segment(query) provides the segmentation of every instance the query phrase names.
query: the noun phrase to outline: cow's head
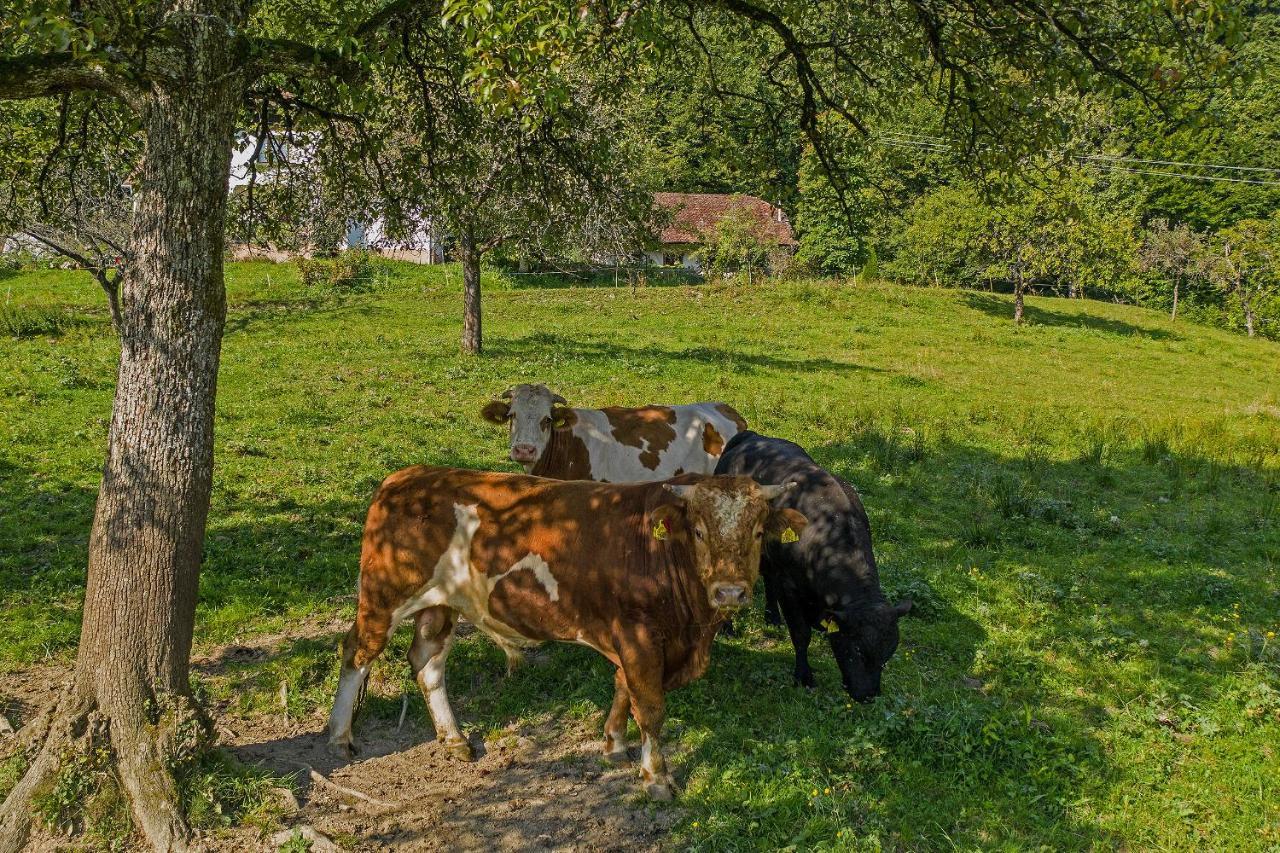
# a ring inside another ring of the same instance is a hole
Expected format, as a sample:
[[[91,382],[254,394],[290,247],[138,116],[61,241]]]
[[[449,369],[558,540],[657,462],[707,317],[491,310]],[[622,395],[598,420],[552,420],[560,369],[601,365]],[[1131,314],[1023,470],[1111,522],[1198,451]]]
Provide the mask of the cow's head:
[[[509,423],[510,435],[509,455],[512,460],[523,465],[527,471],[534,467],[546,449],[553,429],[564,427],[572,424],[573,412],[566,407],[566,400],[541,384],[518,384],[502,393],[499,399],[491,401],[481,410],[482,417],[495,424]]]
[[[796,484],[761,486],[750,477],[697,476],[694,483],[666,483],[663,487],[674,496],[674,500],[658,506],[652,515],[653,535],[658,538],[673,537],[687,542],[693,554],[696,572],[705,589],[709,604],[716,609],[736,608],[748,603],[759,571],[762,542],[766,536],[786,538],[796,535],[808,524],[805,516],[793,509],[777,509],[770,505],[772,501],[791,489]]]
[[[855,701],[868,703],[880,694],[882,671],[899,644],[898,620],[910,611],[912,603],[909,599],[893,604],[881,601],[868,607],[830,610],[823,622],[835,658],[841,671],[844,688]]]

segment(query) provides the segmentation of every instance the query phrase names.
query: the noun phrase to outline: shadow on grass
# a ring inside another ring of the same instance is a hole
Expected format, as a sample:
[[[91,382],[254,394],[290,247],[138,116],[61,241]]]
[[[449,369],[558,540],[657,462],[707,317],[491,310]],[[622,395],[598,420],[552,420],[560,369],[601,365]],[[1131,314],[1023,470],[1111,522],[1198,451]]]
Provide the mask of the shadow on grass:
[[[1124,337],[1138,337],[1156,340],[1176,340],[1182,338],[1178,334],[1164,329],[1142,326],[1122,321],[1098,317],[1082,313],[1076,314],[1058,311],[1036,304],[1034,296],[1029,296],[1024,308],[1026,322],[1037,325],[1067,328],[1084,328]],[[973,309],[1002,320],[1012,322],[1013,310],[1012,301],[981,292],[965,291],[963,295],[965,304]]]
[[[758,605],[740,639],[717,641],[706,677],[669,695],[670,741],[680,754],[676,764],[689,787],[684,806],[716,817],[709,844],[728,845],[745,833],[759,844],[786,845],[799,827],[830,819],[829,838],[837,825],[895,838],[905,845],[1119,846],[1125,842],[1073,817],[1069,804],[1128,782],[1128,769],[1113,767],[1100,737],[1106,704],[1162,692],[1199,705],[1214,701],[1222,674],[1209,657],[1217,619],[1239,603],[1247,617],[1274,606],[1263,553],[1276,548],[1274,472],[1163,448],[1147,457],[1139,446],[1081,448],[1080,459],[1011,458],[946,438],[917,442],[895,430],[868,427],[846,442],[813,448],[816,459],[863,488],[887,590],[916,596],[922,618],[903,621],[903,648],[886,675],[884,696],[872,706],[848,708],[828,651],[814,652],[819,688],[812,694],[790,687],[791,649],[759,627]],[[205,618],[231,613],[240,629],[295,608],[322,612],[353,591],[365,497],[303,503],[236,500],[237,516],[254,520],[225,526],[215,517],[206,545],[200,605]],[[594,733],[611,698],[611,668],[597,653],[571,646],[548,646],[508,679],[502,653],[480,636],[457,643],[448,670],[456,713],[473,730],[492,731],[525,719],[577,720]],[[0,605],[6,618],[32,602],[64,600],[79,595],[93,494],[43,480],[13,463],[0,463]],[[313,712],[330,702],[340,631],[323,631],[257,658],[218,661],[235,691],[273,694],[283,671]],[[426,706],[409,678],[406,629],[386,652],[377,670],[409,696],[415,738],[427,738]],[[400,713],[399,691],[369,696],[361,725],[385,726]],[[835,779],[842,799],[821,816],[805,793],[824,779]],[[583,353],[681,357],[653,348],[621,348],[588,342]],[[757,799],[733,799],[727,791],[770,792],[765,815]],[[1141,738],[1168,739],[1155,724]],[[505,344],[515,356],[535,343]],[[1077,689],[1062,688],[1068,672]]]
[[[839,373],[856,373],[885,372],[880,368],[822,358],[790,358],[702,346],[673,350],[652,346],[630,346],[599,338],[562,336],[550,333],[541,332],[514,339],[490,337],[486,343],[487,354],[519,360],[539,356],[551,349],[563,358],[592,362],[620,361],[640,358],[660,363],[682,362],[726,366],[748,373],[764,370],[783,372],[802,372],[823,371]]]
[[[535,289],[585,288],[616,288],[621,289],[689,286],[703,283],[703,277],[697,273],[681,268],[650,268],[629,270],[620,268],[588,271],[534,272],[495,271],[495,276],[501,278],[512,290]]]
[[[373,316],[380,309],[357,297],[367,294],[353,296],[334,295],[302,299],[252,299],[229,305],[224,334],[229,335],[253,331],[261,327],[278,324],[281,319],[295,320],[338,315],[365,318]]]

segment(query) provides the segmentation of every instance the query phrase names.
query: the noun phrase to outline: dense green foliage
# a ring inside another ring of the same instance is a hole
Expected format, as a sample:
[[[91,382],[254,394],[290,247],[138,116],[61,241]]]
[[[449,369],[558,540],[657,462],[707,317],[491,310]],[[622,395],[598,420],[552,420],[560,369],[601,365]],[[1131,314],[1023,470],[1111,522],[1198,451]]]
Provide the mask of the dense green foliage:
[[[877,704],[849,708],[828,652],[815,652],[819,688],[812,695],[790,687],[790,644],[751,614],[740,638],[718,640],[707,677],[671,695],[672,762],[684,786],[674,847],[1007,848],[1260,849],[1280,843],[1274,751],[1280,739],[1280,623],[1280,413],[1278,345],[1167,319],[1167,314],[1101,302],[1031,297],[1025,328],[1008,324],[1008,297],[971,291],[812,282],[694,287],[525,289],[488,277],[488,357],[461,358],[454,347],[458,269],[386,264],[369,292],[324,294],[302,288],[294,265],[234,264],[228,268],[231,312],[219,387],[217,472],[196,633],[197,651],[266,631],[284,636],[278,652],[199,685],[219,714],[277,715],[282,680],[296,720],[327,710],[336,678],[339,631],[293,640],[296,625],[350,617],[362,514],[385,473],[416,461],[494,468],[505,439],[476,415],[485,401],[515,380],[547,381],[576,404],[595,405],[725,398],[759,429],[798,440],[864,493],[887,591],[918,602]],[[85,274],[48,271],[7,279],[14,308],[65,307],[80,325],[0,342],[0,514],[0,668],[68,660],[75,647],[87,541],[117,354],[96,286]],[[612,690],[607,664],[585,647],[551,647],[509,679],[499,650],[475,634],[460,641],[450,662],[450,688],[461,720],[488,736],[513,722],[597,730]],[[376,669],[365,712],[395,726],[402,691],[412,696],[407,728],[430,739],[425,707],[407,673],[403,633]]]
[[[1249,323],[1234,289],[1215,285],[1194,269],[1176,280],[1158,265],[1143,264],[1139,250],[1155,220],[1215,233],[1249,218],[1267,220],[1280,206],[1280,102],[1274,82],[1280,74],[1280,14],[1259,8],[1240,19],[1237,45],[1226,59],[1236,81],[1188,93],[1179,110],[1162,111],[1132,89],[1095,87],[1085,95],[1028,96],[1014,74],[1002,82],[1002,96],[1022,101],[1023,114],[966,125],[957,121],[955,103],[930,82],[904,74],[891,85],[892,96],[858,102],[860,130],[831,108],[820,117],[821,147],[814,145],[777,105],[770,75],[732,35],[691,17],[688,27],[702,38],[681,44],[680,55],[706,61],[672,69],[667,60],[646,80],[637,117],[641,136],[662,139],[654,180],[662,188],[709,191],[747,191],[785,202],[800,238],[799,262],[815,274],[853,274],[875,253],[885,273],[903,281],[943,286],[1012,288],[1014,277],[999,223],[1041,234],[1022,266],[1029,287],[1098,298],[1115,298],[1170,310],[1175,286],[1181,294],[1181,315],[1243,331]],[[1280,304],[1265,296],[1253,308],[1261,335],[1280,336]],[[1207,168],[1195,164],[1237,164],[1246,170]]]

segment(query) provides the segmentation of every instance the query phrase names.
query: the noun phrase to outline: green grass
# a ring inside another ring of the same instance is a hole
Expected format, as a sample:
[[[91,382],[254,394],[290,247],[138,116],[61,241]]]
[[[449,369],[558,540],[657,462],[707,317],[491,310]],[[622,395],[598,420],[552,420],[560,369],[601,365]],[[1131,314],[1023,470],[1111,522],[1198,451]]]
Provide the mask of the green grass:
[[[670,695],[670,742],[687,812],[671,843],[696,849],[1067,848],[1280,849],[1280,644],[1280,511],[1280,347],[1119,305],[1031,298],[1027,328],[1012,327],[1008,299],[991,294],[817,282],[752,287],[552,288],[486,280],[485,357],[459,357],[458,270],[389,265],[372,292],[336,296],[301,289],[292,265],[240,264],[229,267],[230,309],[218,403],[217,464],[196,639],[200,648],[352,610],[360,527],[370,495],[386,472],[417,462],[505,468],[503,434],[476,416],[488,396],[518,381],[546,381],[577,405],[729,400],[760,430],[794,439],[860,488],[871,516],[885,587],[919,602],[877,704],[849,708],[826,649],[816,652],[817,692],[790,687],[790,646],[752,615],[739,639],[718,641],[707,677]],[[94,494],[104,451],[116,352],[99,293],[86,275],[44,272],[5,280],[14,306],[51,306],[83,320],[52,333],[0,337],[0,669],[73,654]],[[490,735],[514,721],[584,718],[596,726],[612,692],[607,664],[587,649],[555,646],[510,679],[493,645],[475,636],[460,642],[450,663],[455,707],[463,721]],[[335,637],[296,641],[203,687],[211,700],[245,710],[276,708],[282,679],[297,717],[328,706],[336,672]],[[369,712],[394,719],[408,678],[401,636],[376,671]]]

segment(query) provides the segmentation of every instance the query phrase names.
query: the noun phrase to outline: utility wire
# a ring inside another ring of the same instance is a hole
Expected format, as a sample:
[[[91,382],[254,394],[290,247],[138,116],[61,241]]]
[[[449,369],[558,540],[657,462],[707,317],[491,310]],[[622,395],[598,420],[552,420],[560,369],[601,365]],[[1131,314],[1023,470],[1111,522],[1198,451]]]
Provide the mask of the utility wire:
[[[1209,169],[1280,174],[1280,167],[1262,167],[1165,160],[1132,157],[1112,154],[1099,154],[1095,155],[1078,155],[1086,159],[1103,160],[1144,165],[1154,165],[1201,169]],[[892,137],[901,137],[907,140],[914,140],[939,145],[950,146],[949,141],[943,137],[899,131],[889,131],[882,135]]]
[[[1097,155],[1073,155],[1073,159],[1090,166],[1109,171],[1178,178],[1206,182],[1221,182],[1265,186],[1280,186],[1280,180],[1273,180],[1178,172],[1129,167],[1125,163],[1154,164],[1167,163],[1177,165],[1176,161],[1152,161],[1135,158],[1101,157]],[[951,147],[935,142],[927,142],[895,137],[907,134],[895,134],[891,136],[883,136],[872,141],[882,145],[942,153],[951,151]],[[1259,167],[1223,167],[1216,168],[1235,168],[1253,171],[1274,171],[1280,173],[1280,169],[1270,170]],[[1186,164],[1206,167],[1206,164]]]

